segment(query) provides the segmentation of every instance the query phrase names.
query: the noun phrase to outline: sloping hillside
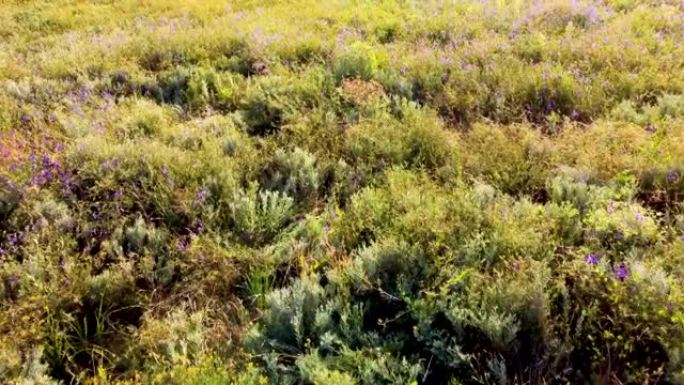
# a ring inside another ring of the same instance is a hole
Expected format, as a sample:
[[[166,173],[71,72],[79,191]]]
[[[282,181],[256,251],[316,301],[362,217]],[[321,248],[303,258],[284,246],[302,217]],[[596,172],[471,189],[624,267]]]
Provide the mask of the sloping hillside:
[[[0,383],[15,385],[67,385],[430,384],[445,385],[684,384],[684,2],[660,0],[363,0],[305,1],[95,0],[13,1],[0,3]]]

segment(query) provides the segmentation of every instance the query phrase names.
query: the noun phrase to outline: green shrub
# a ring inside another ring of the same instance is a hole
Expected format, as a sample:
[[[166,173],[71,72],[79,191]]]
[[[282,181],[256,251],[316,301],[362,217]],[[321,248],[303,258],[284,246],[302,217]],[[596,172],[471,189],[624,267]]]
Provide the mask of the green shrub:
[[[21,353],[10,349],[6,346],[3,350],[0,360],[0,377],[10,385],[58,385],[59,382],[50,377],[48,373],[49,369],[43,361],[43,353],[41,347],[36,347],[25,353]],[[19,360],[21,355],[25,355],[23,359]]]
[[[667,94],[658,98],[657,102],[657,106],[658,114],[663,118],[668,118],[672,119],[680,117],[684,115],[684,95],[675,95]]]
[[[437,173],[448,169],[457,174],[459,170],[458,163],[458,151],[454,145],[455,137],[449,134],[439,122],[436,116],[428,111],[421,109],[412,103],[400,102],[397,113],[400,117],[396,119],[384,113],[380,113],[367,121],[356,125],[347,131],[345,141],[345,148],[347,155],[347,162],[361,165],[363,171],[372,174],[389,167],[398,166],[427,169]]]
[[[93,370],[99,366],[111,369],[126,367],[127,363],[124,357],[126,345],[120,342],[130,342],[142,315],[141,303],[143,300],[135,290],[135,277],[131,274],[130,265],[124,264],[90,277],[84,282],[83,291],[78,301],[66,298],[62,304],[56,299],[46,309],[45,339],[46,343],[45,358],[53,375],[60,379],[67,381],[71,380],[80,381],[93,374]]]
[[[160,135],[172,122],[172,116],[168,110],[161,107],[152,102],[144,100],[140,100],[132,106],[130,114],[130,119],[126,124],[124,135],[132,138],[143,137],[152,137]]]
[[[283,384],[532,384],[684,384],[684,56],[682,7],[674,0],[607,0],[407,2],[402,0],[325,2],[236,0],[230,2],[153,0],[134,2],[52,0],[48,2],[4,1],[0,17],[0,384],[162,385]]]
[[[283,42],[276,47],[277,55],[284,63],[293,66],[299,66],[308,65],[325,61],[332,55],[330,47],[318,37],[314,36],[308,36],[289,42]]]
[[[253,135],[265,136],[279,131],[290,115],[316,106],[321,97],[323,79],[315,72],[295,82],[291,82],[281,77],[271,76],[258,79],[247,86],[246,93],[239,105],[248,132]]]
[[[145,317],[140,329],[140,345],[150,359],[156,361],[154,366],[169,367],[176,365],[197,365],[202,363],[203,355],[205,354],[204,341],[206,331],[204,326],[206,315],[200,311],[189,314],[179,310],[170,314],[163,320]]]
[[[638,112],[634,102],[629,100],[625,100],[615,106],[611,112],[611,117],[618,120],[635,123],[636,124],[646,124],[646,117],[643,116]]]
[[[169,69],[174,66],[185,63],[185,58],[183,52],[173,50],[159,47],[155,49],[150,49],[145,55],[140,58],[140,64],[142,68],[154,72],[158,72]]]
[[[462,151],[464,162],[464,172],[476,178],[480,178],[508,194],[532,193],[543,188],[551,166],[551,154],[550,147],[539,133],[522,126],[511,126],[501,127],[486,125],[477,125],[463,138]]]
[[[230,74],[219,74],[214,69],[201,67],[192,71],[188,80],[187,97],[187,102],[190,109],[197,110],[201,110],[210,107],[223,111],[232,110],[236,108],[240,94],[238,86],[242,83],[240,78]]]
[[[372,79],[375,74],[379,69],[378,59],[372,46],[360,42],[355,42],[343,50],[336,59],[333,71],[338,82],[344,78],[353,77],[357,77],[366,80]]]
[[[576,110],[577,104],[578,85],[573,77],[559,68],[543,68],[544,73],[540,77],[529,82],[525,91],[524,111],[527,119],[533,122],[544,122],[547,115],[554,113],[566,116],[570,116]]]
[[[316,165],[316,160],[313,155],[299,148],[295,148],[292,152],[286,152],[281,149],[276,150],[271,164],[269,164],[263,172],[262,181],[261,185],[268,190],[276,190],[286,194],[294,198],[298,203],[314,197],[319,187],[319,175]]]
[[[359,349],[351,350],[345,345],[355,340],[362,343],[368,338],[380,342],[370,334],[367,336],[359,329],[364,321],[360,317],[359,308],[354,309],[333,299],[325,305],[323,301],[324,290],[315,280],[315,276],[296,281],[290,288],[274,292],[269,298],[269,306],[266,311],[263,328],[253,331],[250,344],[262,350],[271,351],[276,354],[267,355],[267,367],[274,371],[270,374],[294,380],[305,379],[316,382],[328,378],[335,378],[348,383],[407,383],[416,377],[420,367],[374,349]],[[309,351],[308,344],[318,342],[330,352],[325,359],[321,359],[320,353],[315,350],[297,360],[295,368],[276,364],[282,357],[278,353],[298,352]],[[335,318],[340,320],[339,330],[335,325]],[[340,369],[353,374],[344,374]]]
[[[228,70],[246,76],[253,74],[254,67],[254,63],[258,60],[254,48],[243,38],[232,36],[217,40],[215,49],[217,53],[216,57],[212,62],[213,66],[221,70]]]
[[[604,208],[600,208],[588,214],[584,221],[588,232],[589,243],[593,239],[612,248],[638,246],[644,247],[656,243],[661,239],[662,235],[652,214],[638,205],[631,204],[627,204],[620,202],[611,202]]]
[[[305,355],[297,360],[297,365],[303,379],[305,381],[314,385],[334,383],[342,385],[353,385],[357,382],[349,375],[339,371],[328,369],[325,363],[316,355]]]
[[[544,57],[546,46],[546,39],[544,33],[535,33],[527,39],[521,40],[517,42],[516,48],[517,52],[523,59],[532,63],[537,63],[542,61]]]
[[[277,234],[288,221],[293,204],[293,199],[286,194],[275,191],[265,190],[260,190],[254,185],[246,190],[240,190],[236,192],[233,199],[228,208],[231,228],[242,241],[252,244],[258,244],[269,241]]]
[[[635,381],[640,382],[661,375],[664,367],[669,366],[668,341],[671,337],[665,337],[668,333],[681,334],[680,327],[671,322],[666,310],[666,294],[656,275],[649,279],[636,272],[640,268],[631,265],[629,275],[624,282],[614,279],[612,271],[605,272],[599,267],[575,276],[564,292],[559,292],[561,308],[554,311],[559,317],[555,327],[555,335],[567,346],[571,346],[575,355],[586,357],[585,364],[574,363],[569,379],[590,377],[599,378],[603,372],[625,382]],[[568,330],[567,320],[580,316],[577,328],[572,334],[562,337]],[[641,296],[651,296],[651,300],[644,302],[640,301]],[[636,355],[645,354],[642,359],[635,359]],[[636,338],[631,333],[637,333],[642,337]],[[678,360],[676,355],[670,359]],[[607,359],[610,354],[611,360]]]
[[[680,95],[666,94],[657,98],[653,105],[645,105],[639,108],[634,101],[626,100],[617,105],[611,112],[611,117],[618,120],[629,122],[645,126],[650,124],[655,125],[659,125],[665,121],[680,118],[684,113],[684,96]]]

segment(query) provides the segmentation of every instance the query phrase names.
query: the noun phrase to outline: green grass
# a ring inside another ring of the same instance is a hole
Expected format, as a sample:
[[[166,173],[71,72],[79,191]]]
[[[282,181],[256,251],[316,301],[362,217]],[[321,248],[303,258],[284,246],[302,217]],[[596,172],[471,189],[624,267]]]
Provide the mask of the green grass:
[[[241,384],[684,384],[684,4],[674,0],[318,1],[2,1],[0,12],[0,384]]]

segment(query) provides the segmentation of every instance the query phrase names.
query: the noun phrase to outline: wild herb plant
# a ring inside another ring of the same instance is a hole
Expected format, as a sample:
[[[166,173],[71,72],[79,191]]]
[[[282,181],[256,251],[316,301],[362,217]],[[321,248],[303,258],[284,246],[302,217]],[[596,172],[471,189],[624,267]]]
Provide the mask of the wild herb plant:
[[[341,384],[684,384],[684,4],[677,0],[341,1],[149,1],[87,2],[10,0],[0,7],[0,384]]]

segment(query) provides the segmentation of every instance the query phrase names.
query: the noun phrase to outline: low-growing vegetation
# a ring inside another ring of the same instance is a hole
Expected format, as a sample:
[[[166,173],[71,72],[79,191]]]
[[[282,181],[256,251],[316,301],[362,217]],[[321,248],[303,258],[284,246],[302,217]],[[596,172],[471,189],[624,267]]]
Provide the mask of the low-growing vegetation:
[[[11,0],[0,3],[0,383],[15,385],[98,385],[433,384],[442,385],[684,384],[684,3],[677,0],[324,1],[73,1]]]

